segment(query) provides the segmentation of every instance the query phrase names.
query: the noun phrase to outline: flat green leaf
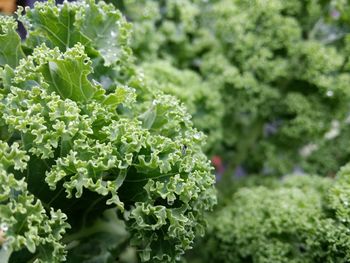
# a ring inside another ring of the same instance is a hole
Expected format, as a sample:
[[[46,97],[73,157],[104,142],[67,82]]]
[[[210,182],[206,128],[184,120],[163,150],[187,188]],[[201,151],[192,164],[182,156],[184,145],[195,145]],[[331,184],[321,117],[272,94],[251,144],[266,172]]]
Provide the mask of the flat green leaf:
[[[46,4],[39,3],[35,5],[35,8],[28,10],[27,15],[34,30],[30,32],[28,40],[30,42],[36,42],[38,37],[44,39],[47,44],[51,47],[59,47],[60,50],[63,51],[79,42],[84,45],[90,41],[80,32],[79,28],[75,28],[75,9],[70,7],[67,3],[62,6],[60,13],[53,0]]]
[[[139,116],[139,120],[141,120],[143,124],[143,127],[147,129],[150,129],[155,121],[155,120],[157,116],[157,108],[152,103],[152,106],[145,112]]]
[[[123,22],[121,13],[115,10],[111,7],[101,2],[97,4],[93,1],[88,1],[88,6],[85,12],[84,18],[82,22],[81,31],[93,41],[92,46],[99,51],[100,54],[103,58],[106,66],[112,65],[114,63],[121,57],[121,52],[123,52],[123,46],[128,39],[129,35],[129,31],[122,27],[117,25]],[[106,11],[101,13],[101,10]]]
[[[8,263],[11,255],[12,253],[12,249],[10,249],[2,247],[0,250],[0,263]]]
[[[16,21],[11,17],[0,16],[0,66],[8,65],[12,67],[17,66],[20,59],[24,57],[24,54],[22,50],[20,37],[16,31],[17,27]]]
[[[92,70],[90,61],[84,53],[84,48],[80,45],[77,46],[67,51],[63,58],[59,58],[51,60],[41,66],[39,70],[43,75],[46,81],[49,85],[49,90],[58,94],[63,98],[68,98],[77,101],[88,101],[95,93],[97,89],[87,78],[88,74],[90,74]]]

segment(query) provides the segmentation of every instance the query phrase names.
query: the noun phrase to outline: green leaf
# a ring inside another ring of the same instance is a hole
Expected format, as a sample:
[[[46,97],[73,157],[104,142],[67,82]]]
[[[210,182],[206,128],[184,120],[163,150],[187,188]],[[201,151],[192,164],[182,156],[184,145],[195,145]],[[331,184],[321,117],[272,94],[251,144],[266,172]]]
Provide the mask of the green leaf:
[[[129,91],[122,87],[118,87],[114,93],[109,94],[104,98],[103,105],[114,107],[118,106],[119,104],[123,103],[128,95]]]
[[[115,258],[121,254],[128,242],[129,235],[125,228],[124,222],[118,218],[116,209],[109,209],[104,212],[102,216],[95,221],[93,225],[83,228],[78,232],[71,236],[67,235],[66,241],[68,244],[72,241],[73,245],[78,239],[80,241],[77,246],[70,250],[68,256],[68,263],[82,262],[87,263],[108,263],[115,262]]]
[[[92,72],[91,62],[84,52],[84,47],[78,44],[76,46],[68,50],[62,58],[57,58],[49,61],[41,66],[39,70],[43,75],[46,81],[49,85],[49,90],[58,94],[63,98],[68,98],[77,101],[87,101],[92,98],[96,91],[97,90],[95,86],[91,84],[87,77]]]
[[[32,261],[45,262],[65,261],[65,243],[69,251],[80,248],[69,254],[67,260],[79,262],[90,261],[115,261],[121,252],[116,232],[117,223],[114,217],[119,216],[125,223],[128,234],[122,247],[132,238],[137,251],[146,251],[142,258],[154,262],[172,262],[190,248],[195,236],[204,227],[203,212],[212,208],[216,201],[213,189],[214,179],[209,161],[201,150],[202,135],[192,127],[191,117],[184,106],[173,96],[160,94],[144,81],[142,75],[137,72],[129,46],[129,24],[113,6],[91,1],[79,1],[56,6],[53,0],[45,3],[36,3],[35,8],[20,18],[25,24],[30,36],[25,42],[26,56],[14,70],[8,63],[5,68],[1,67],[0,122],[13,135],[0,152],[0,221],[5,221],[9,227],[8,236],[15,241],[13,259],[17,262],[28,262],[33,251]],[[98,224],[98,219],[107,208],[114,208],[114,216],[102,231],[91,233],[89,226]],[[65,232],[67,216],[73,229],[60,241]],[[187,149],[184,155],[182,150],[184,144]],[[14,176],[8,171],[16,171]]]
[[[15,75],[14,76],[14,71],[9,65],[5,65],[4,69],[1,71],[0,72],[0,79],[2,80],[2,84],[5,89],[5,90],[9,91],[10,89],[11,84],[11,80]]]
[[[3,247],[0,250],[0,263],[8,263],[11,255],[13,251],[11,248],[7,248]]]
[[[122,55],[124,47],[123,47],[127,42],[129,38],[129,30],[130,26],[126,26],[127,24],[123,21],[121,13],[117,11],[112,7],[100,2],[97,5],[94,0],[90,0],[85,11],[85,16],[82,16],[82,24],[80,30],[93,42],[91,43],[94,48],[98,50],[104,61],[105,66],[109,66],[115,63]],[[123,23],[123,26],[117,26],[118,23]]]
[[[32,195],[27,188],[27,184],[23,179],[17,180],[13,174],[8,172],[4,165],[6,157],[13,157],[7,159],[17,159],[22,158],[23,151],[10,151],[10,146],[0,141],[1,148],[5,149],[8,154],[5,153],[5,158],[0,158],[0,218],[1,232],[5,234],[5,242],[1,244],[0,253],[0,262],[6,262],[11,254],[11,262],[27,262],[27,260],[16,260],[28,251],[35,253],[35,257],[42,262],[60,262],[65,259],[64,245],[60,241],[69,225],[65,222],[68,217],[59,210],[55,211],[51,208],[47,210],[44,209],[42,202]],[[18,145],[11,145],[12,150],[17,149]],[[11,163],[16,168],[16,161]]]
[[[143,124],[143,127],[147,129],[150,129],[155,121],[155,120],[157,116],[157,107],[156,109],[155,104],[151,104],[153,105],[145,112],[139,116],[139,120],[141,120]]]
[[[27,10],[27,16],[30,21],[31,25],[34,30],[29,33],[28,42],[32,42],[43,41],[51,47],[59,47],[60,50],[63,51],[79,42],[84,45],[91,41],[85,37],[75,25],[75,18],[76,8],[72,8],[72,6],[67,3],[64,4],[60,10],[55,5],[55,1],[50,0],[48,4],[36,3],[35,8]]]
[[[119,61],[122,57],[129,56],[130,51],[127,47],[130,33],[130,26],[121,15],[113,6],[100,2],[97,4],[92,0],[81,3],[72,4],[64,3],[63,5],[55,6],[55,2],[51,0],[46,3],[36,3],[34,9],[28,10],[27,18],[23,19],[29,21],[29,37],[27,41],[30,45],[38,45],[44,43],[51,47],[58,47],[62,52],[76,44],[80,43],[86,46],[89,54],[93,56],[99,55],[103,58],[105,66],[109,66]]]
[[[18,65],[20,59],[24,57],[24,54],[22,50],[20,37],[16,31],[17,27],[17,23],[14,18],[6,16],[0,16],[0,66],[8,65],[14,67]]]

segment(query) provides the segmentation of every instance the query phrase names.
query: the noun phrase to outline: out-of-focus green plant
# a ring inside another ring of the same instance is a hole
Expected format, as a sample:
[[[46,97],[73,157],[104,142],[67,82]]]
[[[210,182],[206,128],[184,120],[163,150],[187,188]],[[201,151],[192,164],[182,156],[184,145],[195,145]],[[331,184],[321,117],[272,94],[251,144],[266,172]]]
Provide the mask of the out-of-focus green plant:
[[[212,90],[219,91],[222,98],[218,111],[224,110],[224,117],[219,119],[224,132],[221,141],[216,140],[216,149],[225,149],[222,153],[233,169],[242,164],[248,172],[258,173],[283,174],[300,167],[307,171],[329,174],[334,174],[339,166],[343,165],[348,152],[341,152],[329,167],[325,161],[320,159],[323,145],[332,144],[337,136],[343,136],[339,131],[343,131],[348,112],[349,92],[348,85],[350,78],[347,59],[349,52],[348,44],[347,5],[346,1],[295,1],[291,2],[278,0],[266,1],[231,0],[209,1],[184,0],[178,1],[141,1],[125,0],[120,2],[120,7],[134,25],[134,49],[140,63],[167,59],[174,66],[180,69],[188,69],[200,74],[203,82]],[[333,125],[339,122],[339,129]]]
[[[133,40],[132,47],[137,58],[141,61],[146,61],[162,59],[166,59],[179,68],[186,68],[197,69],[200,65],[200,59],[202,55],[212,49],[217,43],[213,35],[201,23],[201,13],[208,7],[206,1],[198,0],[149,0],[123,0],[116,4],[133,24]]]
[[[39,3],[18,18],[26,25],[28,36],[23,43],[16,32],[17,22],[11,17],[0,17],[0,222],[0,262],[62,262],[65,258],[69,262],[115,262],[119,256],[128,257],[123,252],[126,246],[134,246],[141,261],[160,262],[175,262],[191,247],[196,234],[203,234],[205,225],[203,212],[212,208],[216,201],[212,168],[202,149],[205,136],[192,126],[191,117],[176,98],[153,88],[136,69],[129,45],[130,25],[113,6],[91,0],[55,6],[54,1]]]
[[[347,226],[349,225],[350,219],[350,211],[349,207],[350,197],[349,191],[350,189],[350,164],[345,165],[347,166],[342,167],[340,171],[337,175],[337,179],[335,184],[332,188],[330,192],[330,201],[331,205],[335,210],[336,218]]]
[[[301,166],[308,171],[309,164],[304,166],[313,155],[317,154],[318,146],[328,140],[333,140],[345,122],[349,109],[349,90],[350,77],[343,45],[319,39],[315,28],[321,19],[328,16],[328,5],[323,5],[322,1],[302,1],[290,3],[278,0],[268,1],[222,0],[213,5],[208,16],[213,32],[220,43],[220,48],[205,56],[201,69],[202,74],[221,87],[222,98],[226,109],[224,120],[225,125],[224,140],[227,149],[232,151],[233,166],[242,165],[249,171],[279,174],[291,172],[295,167]],[[343,164],[339,158],[338,167]],[[340,127],[333,127],[336,122]],[[318,170],[316,163],[314,169]]]
[[[344,183],[344,178],[348,178],[347,169],[343,169],[338,180],[335,184],[329,179],[316,176],[286,176],[279,184],[271,188],[261,187],[242,188],[233,195],[230,203],[226,206],[221,208],[210,220],[211,229],[203,244],[206,246],[207,258],[202,258],[202,262],[333,262],[348,262],[350,258],[350,235],[348,227],[349,211],[346,194],[348,183]]]

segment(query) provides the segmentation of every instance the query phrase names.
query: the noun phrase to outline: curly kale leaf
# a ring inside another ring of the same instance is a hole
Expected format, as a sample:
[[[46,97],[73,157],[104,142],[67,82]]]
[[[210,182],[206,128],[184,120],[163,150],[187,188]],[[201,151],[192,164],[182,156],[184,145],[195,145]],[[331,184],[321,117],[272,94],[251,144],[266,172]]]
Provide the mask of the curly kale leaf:
[[[334,216],[332,208],[336,206],[329,202],[329,198],[341,201],[333,193],[328,194],[329,190],[334,188],[332,180],[315,176],[288,176],[272,188],[258,187],[240,188],[232,197],[231,202],[222,208],[216,214],[211,216],[210,223],[210,229],[206,244],[209,257],[215,262],[319,262],[345,262],[349,261],[350,255],[349,245],[350,239],[348,227],[343,219]]]
[[[24,150],[19,149],[20,145],[14,142],[10,147],[6,142],[0,141],[0,146],[1,150],[0,157],[0,232],[1,239],[0,244],[0,261],[5,263],[10,262],[33,260],[37,262],[60,262],[65,260],[66,253],[64,244],[61,241],[69,225],[66,222],[67,216],[59,210],[56,211],[52,208],[46,209],[41,201],[28,191],[27,184],[23,179],[16,179],[15,175],[10,172],[12,168],[16,171],[25,171],[29,157]]]
[[[28,39],[21,44],[27,55],[14,66],[6,64],[0,71],[0,120],[1,138],[10,143],[16,145],[29,157],[24,171],[13,172],[17,179],[25,180],[27,191],[38,199],[46,209],[60,209],[65,213],[72,228],[63,238],[62,248],[67,243],[68,260],[75,255],[71,251],[80,251],[94,243],[107,244],[103,239],[115,241],[103,228],[92,231],[104,216],[106,210],[112,211],[107,226],[112,225],[117,216],[124,221],[129,235],[123,236],[138,250],[142,261],[163,262],[173,262],[192,246],[195,235],[203,233],[205,225],[203,211],[211,209],[216,202],[212,168],[201,147],[206,137],[192,126],[191,117],[177,99],[152,88],[136,71],[128,44],[129,25],[113,6],[91,1],[71,3],[55,6],[52,0],[46,3],[38,3],[21,18],[28,30]],[[97,260],[108,260],[118,257],[124,244],[118,242],[91,256]],[[110,53],[102,39],[112,41]]]
[[[19,36],[16,32],[17,24],[15,20],[11,18],[6,18],[0,15],[0,44],[1,48],[0,53],[0,66],[8,65],[14,67],[18,64],[19,60],[24,57],[24,54],[21,45],[21,40]]]

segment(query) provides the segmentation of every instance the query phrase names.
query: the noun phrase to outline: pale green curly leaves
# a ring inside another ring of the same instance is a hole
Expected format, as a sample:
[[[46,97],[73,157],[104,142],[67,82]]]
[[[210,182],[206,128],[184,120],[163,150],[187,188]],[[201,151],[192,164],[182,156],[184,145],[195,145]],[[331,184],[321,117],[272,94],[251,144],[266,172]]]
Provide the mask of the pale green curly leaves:
[[[22,18],[30,34],[24,44],[29,55],[13,67],[7,65],[1,69],[0,111],[1,137],[10,140],[30,157],[25,168],[22,159],[16,160],[16,167],[27,170],[23,173],[15,172],[16,176],[25,178],[31,193],[40,198],[48,211],[51,206],[63,209],[74,229],[87,222],[92,223],[103,214],[103,210],[113,206],[126,221],[127,227],[137,248],[148,253],[140,255],[143,261],[162,262],[172,262],[190,248],[196,234],[202,234],[204,226],[203,211],[210,209],[216,202],[210,164],[201,149],[206,136],[192,127],[191,117],[184,106],[171,96],[152,90],[138,73],[134,72],[128,44],[129,25],[114,8],[102,3],[96,4],[92,1],[69,3],[55,7],[53,1],[38,4]],[[33,239],[37,243],[28,245],[33,252],[42,240]],[[101,42],[109,38],[108,47]],[[42,210],[35,206],[37,213],[42,214]],[[107,251],[116,257],[117,251]],[[103,84],[105,79],[111,81],[108,85]],[[122,74],[127,74],[121,85]],[[5,154],[4,165],[8,161]],[[152,223],[155,216],[157,223]],[[53,242],[59,240],[58,235]]]
[[[24,57],[24,54],[21,45],[21,41],[20,36],[16,33],[17,26],[17,22],[12,18],[5,17],[0,15],[0,47],[1,45],[0,54],[0,66],[8,65],[14,67],[18,64],[19,60]]]
[[[19,149],[19,145],[15,143],[10,146],[7,143],[0,141],[0,146],[2,150],[0,158],[0,215],[1,239],[3,240],[0,245],[0,263],[7,263],[11,255],[11,260],[15,260],[17,256],[16,252],[26,250],[30,253],[28,256],[37,262],[41,262],[45,263],[52,262],[60,262],[65,259],[64,245],[60,244],[61,239],[69,225],[65,222],[68,217],[59,210],[55,211],[51,208],[49,214],[44,208],[40,200],[36,199],[27,189],[27,185],[23,179],[19,180],[15,178],[14,174],[7,172],[12,165],[15,170],[25,170],[30,157],[23,151]]]
[[[74,46],[78,42],[89,48],[89,53],[97,52],[104,60],[106,66],[109,66],[131,54],[127,47],[129,36],[130,25],[128,25],[120,13],[112,7],[102,2],[96,4],[95,1],[88,1],[84,3],[70,4],[66,3],[59,7],[55,7],[53,1],[46,3],[36,3],[35,8],[27,10],[27,16],[24,21],[30,22],[30,32],[28,41],[29,43],[38,41],[47,43],[51,47],[58,47],[62,51]]]
[[[333,216],[330,207],[334,207],[328,201],[328,197],[334,200],[338,198],[333,190],[329,195],[329,190],[333,188],[333,183],[330,179],[307,175],[299,176],[286,176],[282,181],[271,187],[252,187],[239,189],[232,197],[229,204],[211,218],[211,231],[208,239],[212,238],[208,246],[213,262],[245,262],[249,260],[256,262],[323,262],[348,262],[350,258],[349,246],[350,242],[349,230],[344,220]],[[217,225],[219,219],[221,223]]]
[[[83,48],[78,46],[78,48],[68,50],[63,58],[51,59],[46,63],[42,63],[38,70],[43,76],[47,84],[49,84],[50,92],[55,92],[60,95],[61,98],[69,98],[75,101],[88,101],[96,93],[96,88],[88,81],[87,76],[92,70],[90,61],[85,53]]]

